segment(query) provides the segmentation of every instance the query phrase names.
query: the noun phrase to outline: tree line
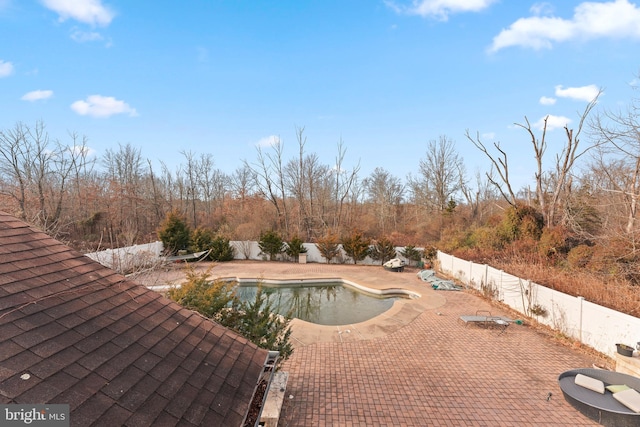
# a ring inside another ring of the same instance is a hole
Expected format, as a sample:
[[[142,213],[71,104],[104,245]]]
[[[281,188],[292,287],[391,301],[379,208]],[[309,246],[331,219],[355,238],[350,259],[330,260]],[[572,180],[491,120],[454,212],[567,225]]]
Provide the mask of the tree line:
[[[576,264],[599,264],[597,271],[624,272],[626,278],[636,275],[638,230],[636,218],[640,181],[640,138],[637,99],[633,99],[625,111],[597,110],[597,96],[583,111],[575,129],[565,126],[561,140],[549,145],[546,119],[540,132],[524,117],[524,123],[516,123],[529,145],[536,167],[531,171],[532,183],[521,188],[514,188],[509,153],[498,141],[488,144],[467,130],[466,136],[491,163],[490,169],[469,175],[452,139],[444,135],[426,142],[417,172],[402,179],[379,166],[363,178],[358,162],[349,161],[345,144],[339,140],[333,162],[323,162],[317,154],[308,150],[305,128],[296,128],[297,155],[286,159],[282,142],[256,150],[255,159],[243,161],[231,174],[216,168],[214,153],[179,152],[183,161],[173,169],[162,163],[158,171],[134,144],[117,144],[99,157],[91,156],[87,137],[71,133],[63,141],[49,135],[43,122],[17,124],[0,132],[0,200],[5,210],[84,251],[156,241],[159,224],[172,212],[181,214],[194,230],[207,230],[231,240],[258,240],[265,231],[274,231],[287,240],[296,237],[306,242],[321,242],[331,236],[344,238],[360,232],[368,239],[387,239],[397,246],[436,246],[444,250],[503,254],[517,242],[539,261],[551,263],[568,262],[570,252],[579,247]]]
[[[158,226],[170,212],[177,212],[184,216],[193,229],[205,227],[237,240],[257,239],[264,230],[276,230],[285,237],[298,236],[304,241],[312,242],[331,233],[339,235],[357,229],[371,236],[397,235],[403,241],[433,240],[439,233],[430,224],[434,214],[444,211],[465,184],[462,174],[462,161],[452,140],[444,136],[427,144],[428,152],[417,175],[408,177],[407,184],[380,166],[365,178],[359,176],[360,164],[346,166],[346,149],[342,141],[337,144],[335,161],[331,164],[323,163],[317,154],[308,152],[303,128],[297,129],[298,155],[290,159],[284,159],[283,143],[279,143],[266,150],[258,146],[254,161],[245,160],[233,173],[227,174],[216,167],[213,153],[181,152],[182,162],[173,170],[163,163],[158,171],[139,149],[132,144],[118,144],[100,157],[91,156],[87,137],[70,134],[68,140],[53,139],[42,121],[31,125],[19,122],[11,128],[0,130],[0,196],[5,210],[82,249],[130,245],[155,239]]]

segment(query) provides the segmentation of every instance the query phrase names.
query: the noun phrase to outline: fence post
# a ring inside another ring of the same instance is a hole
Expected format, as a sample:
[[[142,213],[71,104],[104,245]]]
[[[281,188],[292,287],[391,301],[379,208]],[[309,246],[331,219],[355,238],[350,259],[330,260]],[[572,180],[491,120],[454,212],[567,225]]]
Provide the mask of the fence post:
[[[580,343],[583,343],[582,334],[583,324],[583,303],[585,298],[582,296],[578,296],[578,300],[580,301],[579,320],[579,339]]]
[[[485,264],[485,273],[484,282],[485,286],[487,285],[488,281],[488,268],[489,268],[488,264]]]

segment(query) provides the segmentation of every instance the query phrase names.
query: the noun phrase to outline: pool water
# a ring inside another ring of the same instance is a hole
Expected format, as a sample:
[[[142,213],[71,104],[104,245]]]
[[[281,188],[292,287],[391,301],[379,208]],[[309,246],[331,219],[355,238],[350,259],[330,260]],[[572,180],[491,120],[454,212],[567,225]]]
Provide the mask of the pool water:
[[[398,295],[390,296],[379,296],[365,293],[339,283],[326,283],[310,285],[280,285],[262,284],[263,294],[267,295],[275,312],[320,325],[344,325],[362,322],[370,319],[388,310],[396,300],[403,297]],[[257,290],[257,283],[241,283],[236,289],[237,296],[243,301],[254,301]]]

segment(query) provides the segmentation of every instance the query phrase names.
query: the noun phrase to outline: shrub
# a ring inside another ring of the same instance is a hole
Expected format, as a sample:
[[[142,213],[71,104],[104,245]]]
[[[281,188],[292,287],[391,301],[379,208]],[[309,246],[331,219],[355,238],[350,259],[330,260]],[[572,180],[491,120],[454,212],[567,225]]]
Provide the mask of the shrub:
[[[348,237],[344,238],[342,242],[343,248],[346,254],[353,259],[355,265],[359,261],[363,260],[369,254],[370,250],[370,243],[369,239],[366,239],[360,231],[353,231]]]
[[[587,266],[593,255],[593,248],[586,245],[578,245],[570,250],[567,256],[567,261],[568,265],[572,268],[583,268]]]
[[[499,227],[499,231],[503,239],[509,243],[522,237],[529,237],[538,240],[541,236],[544,225],[544,219],[541,213],[534,208],[530,206],[522,204],[516,206],[512,206],[507,209]]]
[[[277,255],[285,251],[285,244],[281,236],[276,232],[271,230],[261,233],[259,242],[258,243],[260,249],[263,253],[268,255],[270,261],[275,260]]]
[[[297,261],[301,253],[306,253],[307,249],[305,248],[302,240],[298,236],[294,236],[288,243],[285,251],[287,255]]]
[[[232,261],[235,257],[235,249],[230,243],[229,239],[219,235],[212,240],[211,245],[211,252],[208,257],[214,261],[224,262],[227,261]]]
[[[165,249],[171,253],[175,253],[180,250],[189,249],[191,238],[191,232],[185,218],[176,211],[170,211],[167,215],[164,221],[162,222],[158,231],[158,236],[163,244]]]
[[[229,240],[221,235],[214,235],[213,231],[207,228],[198,228],[193,233],[191,247],[193,252],[210,251],[209,255],[207,257],[208,260],[221,262],[234,260],[235,255],[235,249],[231,245]]]
[[[441,249],[446,252],[453,252],[459,249],[473,247],[473,243],[471,237],[472,236],[470,231],[461,229],[460,227],[455,228],[453,227],[444,229],[441,238],[438,244]]]
[[[293,349],[290,339],[291,332],[290,325],[291,317],[278,315],[273,308],[272,304],[268,297],[262,292],[262,288],[259,284],[257,292],[253,301],[240,303],[239,312],[243,314],[238,317],[232,328],[245,337],[260,347],[265,349],[279,351],[280,355],[279,361],[283,361],[289,358],[293,351]]]
[[[505,242],[499,233],[497,233],[495,228],[485,226],[474,229],[469,239],[472,247],[481,249],[490,250],[500,249],[504,247]]]
[[[418,249],[414,246],[412,245],[408,245],[403,248],[400,252],[401,255],[410,261],[410,264],[412,261],[416,264],[421,261],[423,254],[423,250]]]
[[[545,228],[540,237],[538,244],[538,251],[541,256],[548,258],[552,258],[564,253],[566,253],[565,244],[567,233],[562,227],[554,227],[552,228]]]
[[[529,312],[533,315],[539,316],[542,317],[547,317],[548,313],[547,309],[542,306],[538,304],[535,304],[529,308]]]
[[[423,254],[425,259],[431,261],[437,257],[437,253],[438,251],[436,247],[430,245],[426,245],[424,249]]]
[[[321,255],[325,258],[327,263],[329,263],[338,255],[340,251],[339,242],[337,236],[330,232],[324,236],[320,238],[316,239],[316,245]]]
[[[384,237],[380,239],[375,241],[370,249],[369,254],[374,261],[380,261],[382,265],[387,261],[397,256],[395,247],[393,243],[390,239]]]
[[[212,230],[208,228],[198,228],[193,231],[191,241],[191,250],[194,252],[206,251],[212,248],[214,238],[214,234]]]
[[[210,270],[198,273],[193,268],[188,268],[186,274],[186,281],[178,288],[173,288],[168,291],[168,297],[184,307],[194,310],[226,326],[230,326],[229,321],[232,317],[230,312],[224,309],[237,302],[235,296],[233,289],[234,283],[223,281],[211,281],[209,278]]]
[[[275,312],[271,303],[259,287],[255,297],[253,301],[243,302],[239,301],[234,290],[236,283],[217,280],[213,281],[209,280],[210,270],[200,273],[190,268],[186,274],[187,281],[179,288],[171,289],[168,293],[168,297],[185,307],[196,311],[235,331],[260,347],[265,349],[279,351],[280,355],[279,361],[284,361],[294,352],[290,339],[291,333],[290,324],[291,318],[287,316],[280,316]]]

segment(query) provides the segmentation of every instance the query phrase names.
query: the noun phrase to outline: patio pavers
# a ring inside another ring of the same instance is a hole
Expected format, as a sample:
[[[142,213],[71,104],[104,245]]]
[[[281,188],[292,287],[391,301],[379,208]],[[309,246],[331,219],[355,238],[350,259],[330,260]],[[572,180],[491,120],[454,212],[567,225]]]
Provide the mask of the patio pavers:
[[[382,267],[283,263],[233,262],[216,265],[212,272],[214,276],[281,278],[342,277],[373,288],[403,287],[423,294],[421,299],[403,301],[383,315],[361,324],[327,327],[296,321],[292,324],[297,346],[292,356],[281,368],[290,374],[280,426],[591,426],[599,425],[582,415],[565,401],[557,383],[557,377],[562,371],[604,363],[598,354],[577,350],[528,325],[511,324],[502,335],[499,329],[485,329],[472,325],[466,326],[458,320],[460,315],[474,314],[478,310],[490,310],[493,315],[515,316],[468,292],[436,291],[418,279],[414,271],[395,273],[384,271]]]

